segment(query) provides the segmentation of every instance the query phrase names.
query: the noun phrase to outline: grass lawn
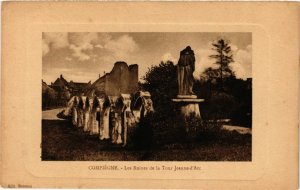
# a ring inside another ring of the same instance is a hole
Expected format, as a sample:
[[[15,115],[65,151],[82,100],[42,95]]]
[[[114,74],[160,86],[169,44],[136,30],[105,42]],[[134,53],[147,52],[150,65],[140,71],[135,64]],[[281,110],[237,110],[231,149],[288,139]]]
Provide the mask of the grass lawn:
[[[42,120],[42,160],[47,161],[102,161],[251,161],[252,156],[251,135],[242,135],[235,132],[227,132],[219,138],[217,136],[205,135],[197,141],[194,141],[182,143],[172,143],[161,145],[157,145],[147,149],[136,149],[134,146],[130,145],[124,148],[117,145],[113,145],[108,141],[100,141],[98,136],[86,133],[80,128],[76,128],[72,126],[70,121],[64,120]]]

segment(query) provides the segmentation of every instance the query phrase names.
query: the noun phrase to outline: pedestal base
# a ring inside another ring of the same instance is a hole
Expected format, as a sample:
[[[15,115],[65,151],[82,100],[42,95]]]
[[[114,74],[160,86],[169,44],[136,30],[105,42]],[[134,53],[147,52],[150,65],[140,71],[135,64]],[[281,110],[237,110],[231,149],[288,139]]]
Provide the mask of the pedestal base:
[[[184,117],[195,116],[193,117],[201,118],[200,110],[199,107],[199,103],[204,101],[204,99],[199,99],[194,95],[178,95],[176,99],[172,99],[172,101],[177,103],[179,107],[181,113]]]

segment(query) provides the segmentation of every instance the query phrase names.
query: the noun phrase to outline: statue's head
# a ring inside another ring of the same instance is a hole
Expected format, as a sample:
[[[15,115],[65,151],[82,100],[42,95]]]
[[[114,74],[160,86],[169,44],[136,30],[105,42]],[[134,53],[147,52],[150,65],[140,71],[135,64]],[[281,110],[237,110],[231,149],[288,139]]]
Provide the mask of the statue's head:
[[[190,46],[188,46],[183,50],[181,51],[181,55],[194,55],[194,53]]]
[[[187,46],[186,49],[187,50],[189,51],[192,50],[190,46]]]

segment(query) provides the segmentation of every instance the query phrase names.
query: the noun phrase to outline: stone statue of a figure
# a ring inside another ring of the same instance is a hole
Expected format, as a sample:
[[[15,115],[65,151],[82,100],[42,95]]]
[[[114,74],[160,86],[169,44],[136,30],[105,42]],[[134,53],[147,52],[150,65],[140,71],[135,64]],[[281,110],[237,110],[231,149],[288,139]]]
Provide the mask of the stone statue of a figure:
[[[180,56],[177,67],[178,82],[179,88],[179,95],[194,95],[193,88],[194,80],[193,73],[195,69],[195,59],[194,52],[189,45],[185,49],[180,52]]]

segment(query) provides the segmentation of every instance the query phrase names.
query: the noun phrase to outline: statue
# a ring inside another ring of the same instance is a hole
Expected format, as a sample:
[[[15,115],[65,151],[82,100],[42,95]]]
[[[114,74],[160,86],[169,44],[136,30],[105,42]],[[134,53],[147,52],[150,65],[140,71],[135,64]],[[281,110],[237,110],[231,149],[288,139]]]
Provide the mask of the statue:
[[[194,95],[193,88],[194,80],[193,73],[195,69],[195,59],[194,52],[189,45],[185,49],[180,52],[180,56],[177,67],[178,84],[179,90],[179,95]]]

